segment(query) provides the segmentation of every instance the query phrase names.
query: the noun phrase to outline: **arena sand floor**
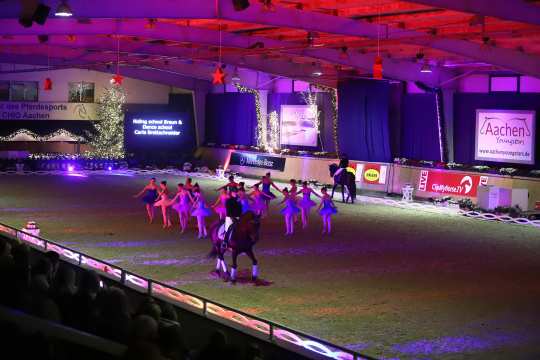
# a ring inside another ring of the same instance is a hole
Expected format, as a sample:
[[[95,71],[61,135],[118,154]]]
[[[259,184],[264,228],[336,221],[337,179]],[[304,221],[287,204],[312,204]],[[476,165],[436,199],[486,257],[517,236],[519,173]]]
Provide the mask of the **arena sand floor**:
[[[41,225],[43,236],[131,270],[262,317],[380,358],[407,359],[539,359],[540,353],[540,229],[480,221],[375,205],[338,205],[340,213],[334,217],[334,234],[328,238],[320,235],[321,221],[313,214],[308,231],[299,230],[294,238],[285,238],[282,220],[275,203],[270,217],[263,219],[261,240],[255,248],[260,263],[261,277],[271,285],[257,287],[247,284],[230,285],[209,276],[215,262],[206,258],[210,245],[209,240],[196,240],[194,220],[188,233],[181,236],[176,227],[163,231],[160,221],[147,225],[142,202],[131,197],[147,182],[148,177],[102,176],[79,177],[2,175],[0,179],[0,221],[19,227],[31,218]],[[199,180],[209,201],[214,199],[217,182]],[[240,262],[241,275],[248,276],[249,259],[242,255]],[[184,179],[170,176],[157,177],[173,184]]]

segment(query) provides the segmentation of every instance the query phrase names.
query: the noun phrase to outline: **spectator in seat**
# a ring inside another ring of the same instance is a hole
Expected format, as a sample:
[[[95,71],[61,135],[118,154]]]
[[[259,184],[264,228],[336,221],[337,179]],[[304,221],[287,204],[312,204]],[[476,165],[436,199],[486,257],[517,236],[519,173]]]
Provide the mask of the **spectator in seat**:
[[[104,292],[101,300],[99,315],[99,321],[97,331],[98,335],[105,337],[118,342],[127,343],[131,320],[131,314],[129,309],[128,298],[123,290],[115,287],[111,287]]]
[[[176,325],[171,325],[169,326],[164,326],[159,329],[159,342],[162,356],[166,357],[167,359],[174,360],[185,360],[187,353],[186,348],[184,344],[183,338],[180,326]]]
[[[68,317],[67,320],[73,322],[69,325],[88,332],[95,332],[97,317],[97,309],[96,300],[100,287],[100,277],[93,271],[86,271],[82,273],[77,292],[73,299],[73,304]]]

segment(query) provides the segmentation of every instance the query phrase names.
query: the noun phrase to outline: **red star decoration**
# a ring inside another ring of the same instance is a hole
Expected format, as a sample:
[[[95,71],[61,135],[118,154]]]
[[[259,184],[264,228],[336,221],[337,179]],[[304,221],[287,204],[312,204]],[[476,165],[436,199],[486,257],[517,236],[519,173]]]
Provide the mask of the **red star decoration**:
[[[123,80],[123,77],[119,74],[115,74],[111,79],[111,83],[114,85],[121,85]]]
[[[213,74],[212,73],[213,78],[212,83],[215,85],[224,84],[225,82],[225,78],[226,74],[221,67],[222,66],[217,66]]]

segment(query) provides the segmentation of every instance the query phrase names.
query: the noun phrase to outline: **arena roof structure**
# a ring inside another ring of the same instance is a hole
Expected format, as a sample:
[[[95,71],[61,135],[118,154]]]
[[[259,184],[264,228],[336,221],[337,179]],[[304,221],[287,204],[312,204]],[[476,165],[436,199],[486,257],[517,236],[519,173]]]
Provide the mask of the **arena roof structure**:
[[[379,54],[383,60],[384,78],[404,81],[419,81],[432,86],[440,86],[457,77],[475,71],[501,71],[540,77],[540,1],[476,0],[416,0],[406,1],[384,0],[189,0],[117,1],[101,0],[39,1],[35,0],[0,0],[0,62],[39,65],[52,68],[82,68],[113,72],[118,62],[126,76],[166,83],[172,79],[193,78],[210,82],[212,72],[218,62],[224,63],[231,75],[238,68],[246,68],[279,76],[332,86],[344,78],[371,77],[375,59]],[[72,16],[54,16],[66,6]]]

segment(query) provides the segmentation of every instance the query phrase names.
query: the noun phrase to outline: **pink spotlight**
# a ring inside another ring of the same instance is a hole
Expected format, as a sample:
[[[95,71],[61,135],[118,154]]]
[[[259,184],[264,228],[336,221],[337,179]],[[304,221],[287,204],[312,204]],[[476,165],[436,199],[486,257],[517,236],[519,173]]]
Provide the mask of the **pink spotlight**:
[[[112,171],[112,167],[110,166],[108,166],[108,171]]]
[[[73,172],[74,170],[74,166],[72,165],[68,165],[67,170],[68,168],[68,172]]]

